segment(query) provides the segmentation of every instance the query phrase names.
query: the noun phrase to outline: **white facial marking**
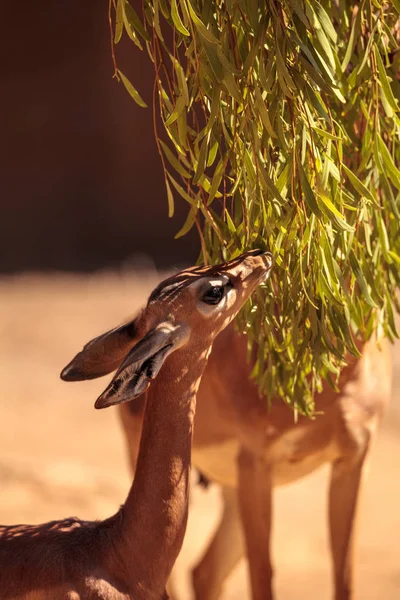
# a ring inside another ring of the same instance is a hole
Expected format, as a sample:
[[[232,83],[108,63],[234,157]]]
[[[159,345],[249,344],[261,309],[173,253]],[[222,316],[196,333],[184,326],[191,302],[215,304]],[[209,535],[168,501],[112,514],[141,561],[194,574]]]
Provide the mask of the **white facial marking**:
[[[230,308],[235,303],[237,296],[237,291],[228,286],[230,279],[225,274],[217,277],[203,277],[191,284],[190,291],[198,297],[197,304],[197,308],[204,317],[208,318]],[[201,299],[202,294],[208,292],[206,291],[213,287],[222,287],[224,290],[224,295],[220,302],[216,304],[208,304]]]

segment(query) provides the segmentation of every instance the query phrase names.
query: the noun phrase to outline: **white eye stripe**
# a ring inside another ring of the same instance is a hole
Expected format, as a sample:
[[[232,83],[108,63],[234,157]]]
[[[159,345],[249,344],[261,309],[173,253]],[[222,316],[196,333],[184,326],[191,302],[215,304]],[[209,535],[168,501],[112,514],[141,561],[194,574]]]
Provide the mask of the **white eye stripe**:
[[[223,279],[218,279],[216,280],[208,280],[209,285],[215,287],[223,287],[227,285],[228,281],[222,280]]]
[[[194,292],[203,287],[205,292],[212,287],[221,287],[225,288],[230,281],[229,276],[222,275],[218,277],[202,277],[193,282],[189,285],[189,289]]]

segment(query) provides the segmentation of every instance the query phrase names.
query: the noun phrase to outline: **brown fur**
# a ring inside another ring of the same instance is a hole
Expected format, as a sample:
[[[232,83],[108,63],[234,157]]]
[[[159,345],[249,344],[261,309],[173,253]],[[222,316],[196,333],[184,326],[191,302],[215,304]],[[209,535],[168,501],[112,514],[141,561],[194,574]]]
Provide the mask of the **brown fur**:
[[[99,572],[106,568],[109,549],[116,532],[121,515],[117,515],[103,522],[88,522],[73,518],[51,522],[36,526],[28,525],[0,526],[0,562],[2,575],[0,575],[0,596],[2,600],[26,595],[33,589],[40,590],[51,597],[54,588],[77,581],[83,581],[92,573],[92,555],[96,556]],[[82,593],[82,590],[75,589],[76,593]]]
[[[301,416],[296,423],[291,409],[278,399],[272,401],[269,410],[266,399],[260,398],[255,384],[250,380],[252,365],[246,362],[247,341],[230,326],[216,340],[199,389],[193,444],[193,463],[207,478],[225,486],[225,513],[206,554],[193,573],[196,600],[214,600],[219,597],[224,580],[242,556],[244,549],[237,521],[241,520],[244,526],[253,584],[253,599],[273,598],[271,561],[269,557],[271,520],[270,506],[273,486],[284,484],[302,477],[326,461],[332,464],[331,489],[329,495],[331,544],[336,600],[346,600],[353,597],[352,577],[354,568],[353,560],[354,530],[361,477],[376,429],[390,396],[391,374],[391,359],[387,343],[372,340],[361,348],[361,358],[352,360],[341,375],[339,395],[326,384],[322,393],[316,395],[316,410],[322,412],[312,420]],[[127,406],[120,406],[120,412],[131,462],[134,469],[142,415],[130,413]],[[237,450],[227,455],[223,450],[234,443]],[[237,487],[239,496],[228,491]]]

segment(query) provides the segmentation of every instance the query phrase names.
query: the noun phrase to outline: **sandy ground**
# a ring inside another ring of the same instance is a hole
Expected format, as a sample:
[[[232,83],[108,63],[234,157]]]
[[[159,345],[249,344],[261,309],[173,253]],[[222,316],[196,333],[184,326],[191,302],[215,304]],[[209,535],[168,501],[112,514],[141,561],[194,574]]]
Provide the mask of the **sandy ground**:
[[[59,371],[88,339],[123,320],[140,306],[158,277],[154,272],[129,273],[86,276],[21,276],[0,279],[0,371],[2,416],[0,420],[0,523],[39,522],[72,515],[84,518],[102,518],[113,513],[126,495],[130,481],[123,441],[115,409],[95,411],[92,404],[104,385],[104,380],[67,384],[59,380]],[[369,476],[364,492],[359,526],[357,580],[358,598],[364,600],[394,600],[400,597],[400,556],[398,546],[400,530],[400,398],[399,345],[394,347],[395,371],[393,400],[372,453]],[[323,469],[302,481],[275,491],[273,551],[276,569],[276,588],[278,599],[327,600],[331,595],[325,504],[326,499],[327,471]],[[219,513],[218,489],[214,486],[208,492],[195,488],[185,545],[177,564],[182,600],[191,599],[187,578],[188,566],[196,560],[212,530]],[[229,579],[223,600],[241,600],[248,596],[244,561]]]

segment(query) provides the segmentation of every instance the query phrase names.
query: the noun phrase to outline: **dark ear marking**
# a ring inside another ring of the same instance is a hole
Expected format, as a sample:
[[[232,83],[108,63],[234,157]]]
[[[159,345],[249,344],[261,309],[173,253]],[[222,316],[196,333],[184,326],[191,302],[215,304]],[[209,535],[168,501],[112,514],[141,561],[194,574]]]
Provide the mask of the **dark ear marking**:
[[[161,349],[153,356],[143,363],[143,367],[142,368],[146,375],[147,379],[155,379],[159,372],[161,368],[165,358],[167,354],[172,347],[172,344],[168,344]]]
[[[152,380],[156,378],[167,357],[179,343],[179,339],[173,327],[162,327],[151,331],[134,346],[128,354],[110,383],[94,404],[96,408],[104,408],[132,400],[143,393],[150,384]]]
[[[87,343],[84,347],[70,362],[62,371],[60,375],[61,379],[65,381],[77,381],[93,379],[103,376],[117,369],[121,364],[134,344],[136,335],[136,318],[95,338]]]

